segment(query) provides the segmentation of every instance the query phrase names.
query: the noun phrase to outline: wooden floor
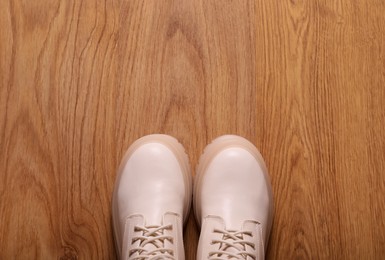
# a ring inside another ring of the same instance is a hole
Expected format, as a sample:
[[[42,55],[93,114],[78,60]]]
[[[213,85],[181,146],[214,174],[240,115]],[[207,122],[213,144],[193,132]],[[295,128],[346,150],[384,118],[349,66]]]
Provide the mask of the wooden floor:
[[[0,259],[116,259],[111,228],[111,198],[117,167],[124,152],[135,139],[150,133],[166,133],[177,137],[185,147],[194,169],[202,149],[214,138],[225,133],[239,134],[251,140],[262,152],[269,168],[275,197],[275,217],[267,257],[271,259],[384,259],[385,248],[385,2],[380,0],[356,1],[312,0],[238,0],[163,0],[153,1],[143,0],[23,1],[1,0],[0,23]],[[199,233],[191,215],[185,231],[186,259],[194,259]]]

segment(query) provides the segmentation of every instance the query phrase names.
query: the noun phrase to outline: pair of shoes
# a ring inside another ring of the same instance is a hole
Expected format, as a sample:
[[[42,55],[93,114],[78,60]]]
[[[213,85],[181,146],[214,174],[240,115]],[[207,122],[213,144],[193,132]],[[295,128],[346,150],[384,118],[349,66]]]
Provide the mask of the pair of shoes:
[[[183,228],[190,210],[192,197],[192,179],[188,158],[182,145],[173,137],[166,135],[149,135],[139,139],[130,146],[119,168],[114,190],[112,206],[113,224],[116,247],[119,258],[140,260],[149,259],[184,259]],[[214,140],[205,150],[199,161],[194,182],[193,201],[196,220],[201,227],[201,232],[198,246],[197,259],[263,259],[272,225],[273,211],[273,200],[270,182],[266,167],[262,157],[255,146],[245,139],[234,135],[225,135]]]

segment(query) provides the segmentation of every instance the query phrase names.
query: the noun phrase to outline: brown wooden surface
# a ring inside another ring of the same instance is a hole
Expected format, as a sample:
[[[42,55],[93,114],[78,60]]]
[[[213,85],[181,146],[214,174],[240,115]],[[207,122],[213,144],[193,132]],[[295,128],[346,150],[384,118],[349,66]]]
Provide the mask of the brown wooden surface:
[[[257,1],[201,0],[148,1],[139,0],[85,1],[0,0],[0,259],[115,259],[112,235],[110,202],[117,167],[125,150],[136,139],[149,133],[166,133],[177,137],[185,146],[194,168],[203,149],[213,138],[226,133],[241,134],[259,147],[266,160],[272,180],[276,212],[268,254],[268,259],[382,259],[385,253],[385,2],[380,0],[357,1],[311,0]],[[191,216],[185,232],[186,258],[194,260],[199,231]]]

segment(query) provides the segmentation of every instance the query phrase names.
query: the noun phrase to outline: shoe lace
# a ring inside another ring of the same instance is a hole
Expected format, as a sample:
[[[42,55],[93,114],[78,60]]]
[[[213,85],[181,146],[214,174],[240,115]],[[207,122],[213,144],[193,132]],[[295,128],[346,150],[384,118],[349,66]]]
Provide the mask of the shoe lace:
[[[255,244],[248,241],[244,240],[244,236],[248,236],[252,237],[252,233],[247,231],[231,231],[216,229],[214,229],[213,233],[218,233],[222,234],[222,239],[216,239],[212,240],[212,244],[219,244],[219,250],[215,251],[209,253],[209,259],[212,260],[245,259],[245,260],[250,258],[254,260],[256,259],[256,255],[249,252],[247,252],[247,245],[255,249]],[[229,249],[235,249],[230,252]]]
[[[172,230],[172,225],[171,225],[155,226],[148,226],[144,227],[140,226],[135,226],[135,232],[142,232],[142,235],[134,237],[133,236],[132,243],[133,244],[138,241],[140,241],[140,243],[137,247],[133,248],[129,251],[129,255],[130,259],[135,260],[147,260],[166,259],[170,259],[175,260],[173,250],[165,248],[164,249],[164,245],[166,240],[173,243],[173,237],[171,236],[164,235],[164,230]],[[155,249],[150,250],[144,246],[150,245]],[[136,253],[139,254],[133,257],[131,256]]]

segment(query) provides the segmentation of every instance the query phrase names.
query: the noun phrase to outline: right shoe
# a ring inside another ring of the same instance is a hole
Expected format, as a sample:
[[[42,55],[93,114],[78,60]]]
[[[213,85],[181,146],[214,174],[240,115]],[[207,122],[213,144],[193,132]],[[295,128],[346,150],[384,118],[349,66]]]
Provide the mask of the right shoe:
[[[197,260],[216,259],[264,259],[273,219],[273,200],[271,186],[266,167],[261,155],[255,146],[247,140],[239,136],[231,135],[226,135],[218,138],[208,145],[200,159],[194,183],[194,193],[193,200],[195,215],[198,223],[202,227],[198,247]]]
[[[126,153],[119,168],[113,195],[112,208],[114,235],[117,252],[119,259],[129,260],[169,259],[184,260],[183,234],[183,224],[187,218],[190,207],[192,188],[192,183],[188,158],[182,145],[173,137],[166,135],[149,135],[139,139],[132,144]]]

